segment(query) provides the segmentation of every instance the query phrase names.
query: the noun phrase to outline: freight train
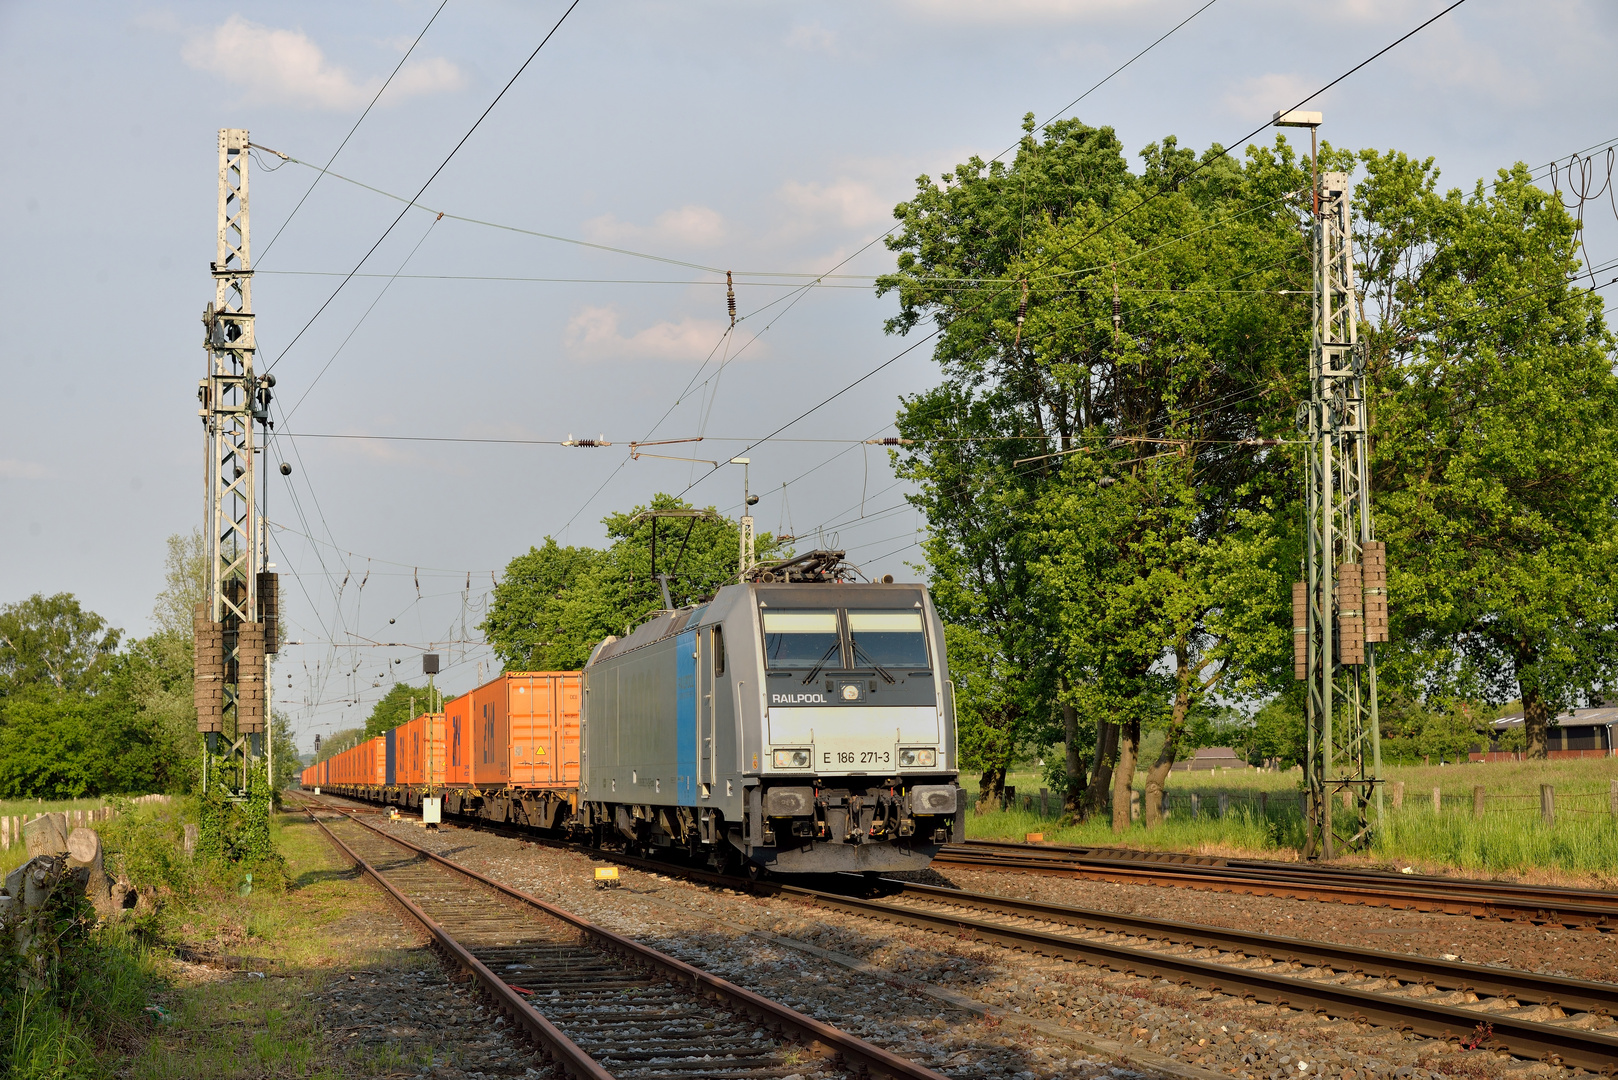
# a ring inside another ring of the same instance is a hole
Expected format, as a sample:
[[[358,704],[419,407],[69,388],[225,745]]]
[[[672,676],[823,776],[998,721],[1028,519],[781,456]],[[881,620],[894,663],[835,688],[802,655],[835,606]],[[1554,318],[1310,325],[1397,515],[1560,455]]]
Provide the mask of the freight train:
[[[959,786],[954,704],[941,623],[924,585],[849,581],[839,552],[816,552],[755,572],[752,580],[723,587],[706,603],[654,613],[631,633],[599,642],[581,672],[509,672],[425,715],[304,770],[302,785],[372,802],[419,808],[424,797],[439,797],[445,816],[519,825],[601,846],[649,854],[683,853],[717,868],[781,872],[890,872],[925,868],[941,844],[963,840],[965,806]]]

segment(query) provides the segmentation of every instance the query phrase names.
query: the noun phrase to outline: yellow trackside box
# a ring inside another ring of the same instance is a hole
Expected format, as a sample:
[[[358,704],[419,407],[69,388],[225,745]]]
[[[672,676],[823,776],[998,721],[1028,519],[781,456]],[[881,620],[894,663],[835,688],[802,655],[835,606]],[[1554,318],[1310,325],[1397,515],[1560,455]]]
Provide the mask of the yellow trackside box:
[[[617,867],[595,867],[594,872],[594,878],[597,888],[609,888],[619,886],[619,872]]]

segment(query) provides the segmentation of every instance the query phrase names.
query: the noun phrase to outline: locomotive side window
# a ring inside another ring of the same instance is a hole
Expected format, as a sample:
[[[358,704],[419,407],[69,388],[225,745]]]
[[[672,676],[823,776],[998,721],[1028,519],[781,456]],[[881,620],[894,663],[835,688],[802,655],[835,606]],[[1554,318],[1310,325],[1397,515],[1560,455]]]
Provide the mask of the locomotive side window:
[[[889,610],[885,611],[848,611],[848,619],[855,666],[874,665],[886,668],[930,668],[921,611]]]
[[[716,676],[724,674],[726,661],[722,626],[716,625],[712,628],[713,671]]]
[[[763,616],[766,664],[773,669],[813,669],[819,667],[843,667],[840,656],[841,647],[837,613],[831,610],[819,611],[764,611]]]

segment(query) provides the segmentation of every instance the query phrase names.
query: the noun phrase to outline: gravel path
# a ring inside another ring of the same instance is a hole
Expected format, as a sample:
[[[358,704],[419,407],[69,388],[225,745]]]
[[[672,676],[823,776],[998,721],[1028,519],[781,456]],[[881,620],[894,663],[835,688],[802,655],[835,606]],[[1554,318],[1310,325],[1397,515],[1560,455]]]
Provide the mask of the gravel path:
[[[1336,1080],[1562,1077],[1579,1073],[1343,1020],[1335,1020],[919,931],[625,869],[619,890],[597,890],[591,879],[592,862],[580,855],[471,829],[449,828],[434,834],[402,821],[389,826],[401,836],[489,875],[954,1076],[1013,1080],[1134,1074],[1249,1080],[1328,1076]],[[1080,882],[1013,874],[951,871],[947,878],[929,873],[932,883],[1115,910],[1386,948],[1398,948],[1584,975],[1607,961],[1610,935],[1483,923],[1459,917],[1194,891]]]

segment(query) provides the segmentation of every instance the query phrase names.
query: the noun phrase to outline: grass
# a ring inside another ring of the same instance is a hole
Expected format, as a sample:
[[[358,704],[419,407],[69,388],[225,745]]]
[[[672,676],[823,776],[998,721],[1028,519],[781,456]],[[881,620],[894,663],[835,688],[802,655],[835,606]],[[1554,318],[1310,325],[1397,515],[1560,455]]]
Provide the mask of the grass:
[[[1425,872],[1507,875],[1546,882],[1611,887],[1618,881],[1618,818],[1609,811],[1611,784],[1618,779],[1618,758],[1535,762],[1386,767],[1388,784],[1403,781],[1403,806],[1393,809],[1391,789],[1385,798],[1385,823],[1364,861],[1413,867]],[[1035,794],[1035,810],[996,811],[968,816],[969,837],[1022,840],[1027,833],[1043,833],[1045,842],[1197,852],[1216,855],[1300,858],[1304,833],[1297,792],[1302,772],[1233,771],[1171,774],[1166,787],[1169,820],[1149,831],[1140,820],[1122,834],[1113,834],[1109,815],[1066,827],[1057,823],[1054,796],[1051,815],[1038,814],[1039,773],[1024,770],[1007,776],[1019,795]],[[1555,787],[1555,824],[1547,828],[1540,820],[1540,786],[1544,783]],[[1473,817],[1473,787],[1485,788],[1485,816]],[[1217,796],[1226,793],[1230,810],[1224,819],[1217,818]],[[1190,794],[1200,798],[1199,818],[1190,818]],[[1144,792],[1145,772],[1136,774],[1134,789]],[[1440,808],[1435,814],[1431,792],[1440,789]]]
[[[59,986],[46,995],[19,993],[8,971],[0,970],[0,1072],[8,1080],[76,1080],[107,1076],[160,1080],[281,1076],[329,1080],[356,1075],[412,1074],[434,1058],[434,1046],[409,1039],[369,1046],[335,1045],[323,1034],[317,997],[330,981],[356,970],[408,972],[437,967],[430,953],[416,944],[377,890],[340,861],[314,826],[301,816],[275,815],[270,832],[281,859],[254,871],[254,887],[245,897],[238,892],[246,871],[195,863],[181,848],[184,822],[195,820],[196,800],[178,799],[168,804],[142,804],[102,827],[109,870],[155,890],[156,907],[132,919],[93,930],[64,957]]]
[[[0,817],[15,817],[19,819],[29,819],[48,812],[90,810],[112,805],[115,799],[98,796],[89,798],[61,800],[0,799]],[[9,848],[0,849],[0,876],[27,861],[26,849],[20,837],[12,836]]]
[[[159,936],[166,942],[202,956],[246,958],[261,975],[181,963],[172,963],[167,985],[156,997],[170,1018],[155,1029],[145,1044],[119,1064],[118,1075],[147,1080],[292,1076],[328,1080],[356,1074],[375,1075],[415,1071],[430,1059],[430,1050],[414,1046],[338,1047],[322,1034],[315,998],[328,981],[353,969],[414,970],[436,964],[424,949],[398,946],[397,934],[385,940],[377,934],[400,925],[379,892],[338,859],[316,828],[303,817],[278,813],[272,821],[272,837],[285,862],[285,888],[256,888],[246,897],[237,896],[234,877],[199,890],[191,900],[171,905],[162,915]]]

